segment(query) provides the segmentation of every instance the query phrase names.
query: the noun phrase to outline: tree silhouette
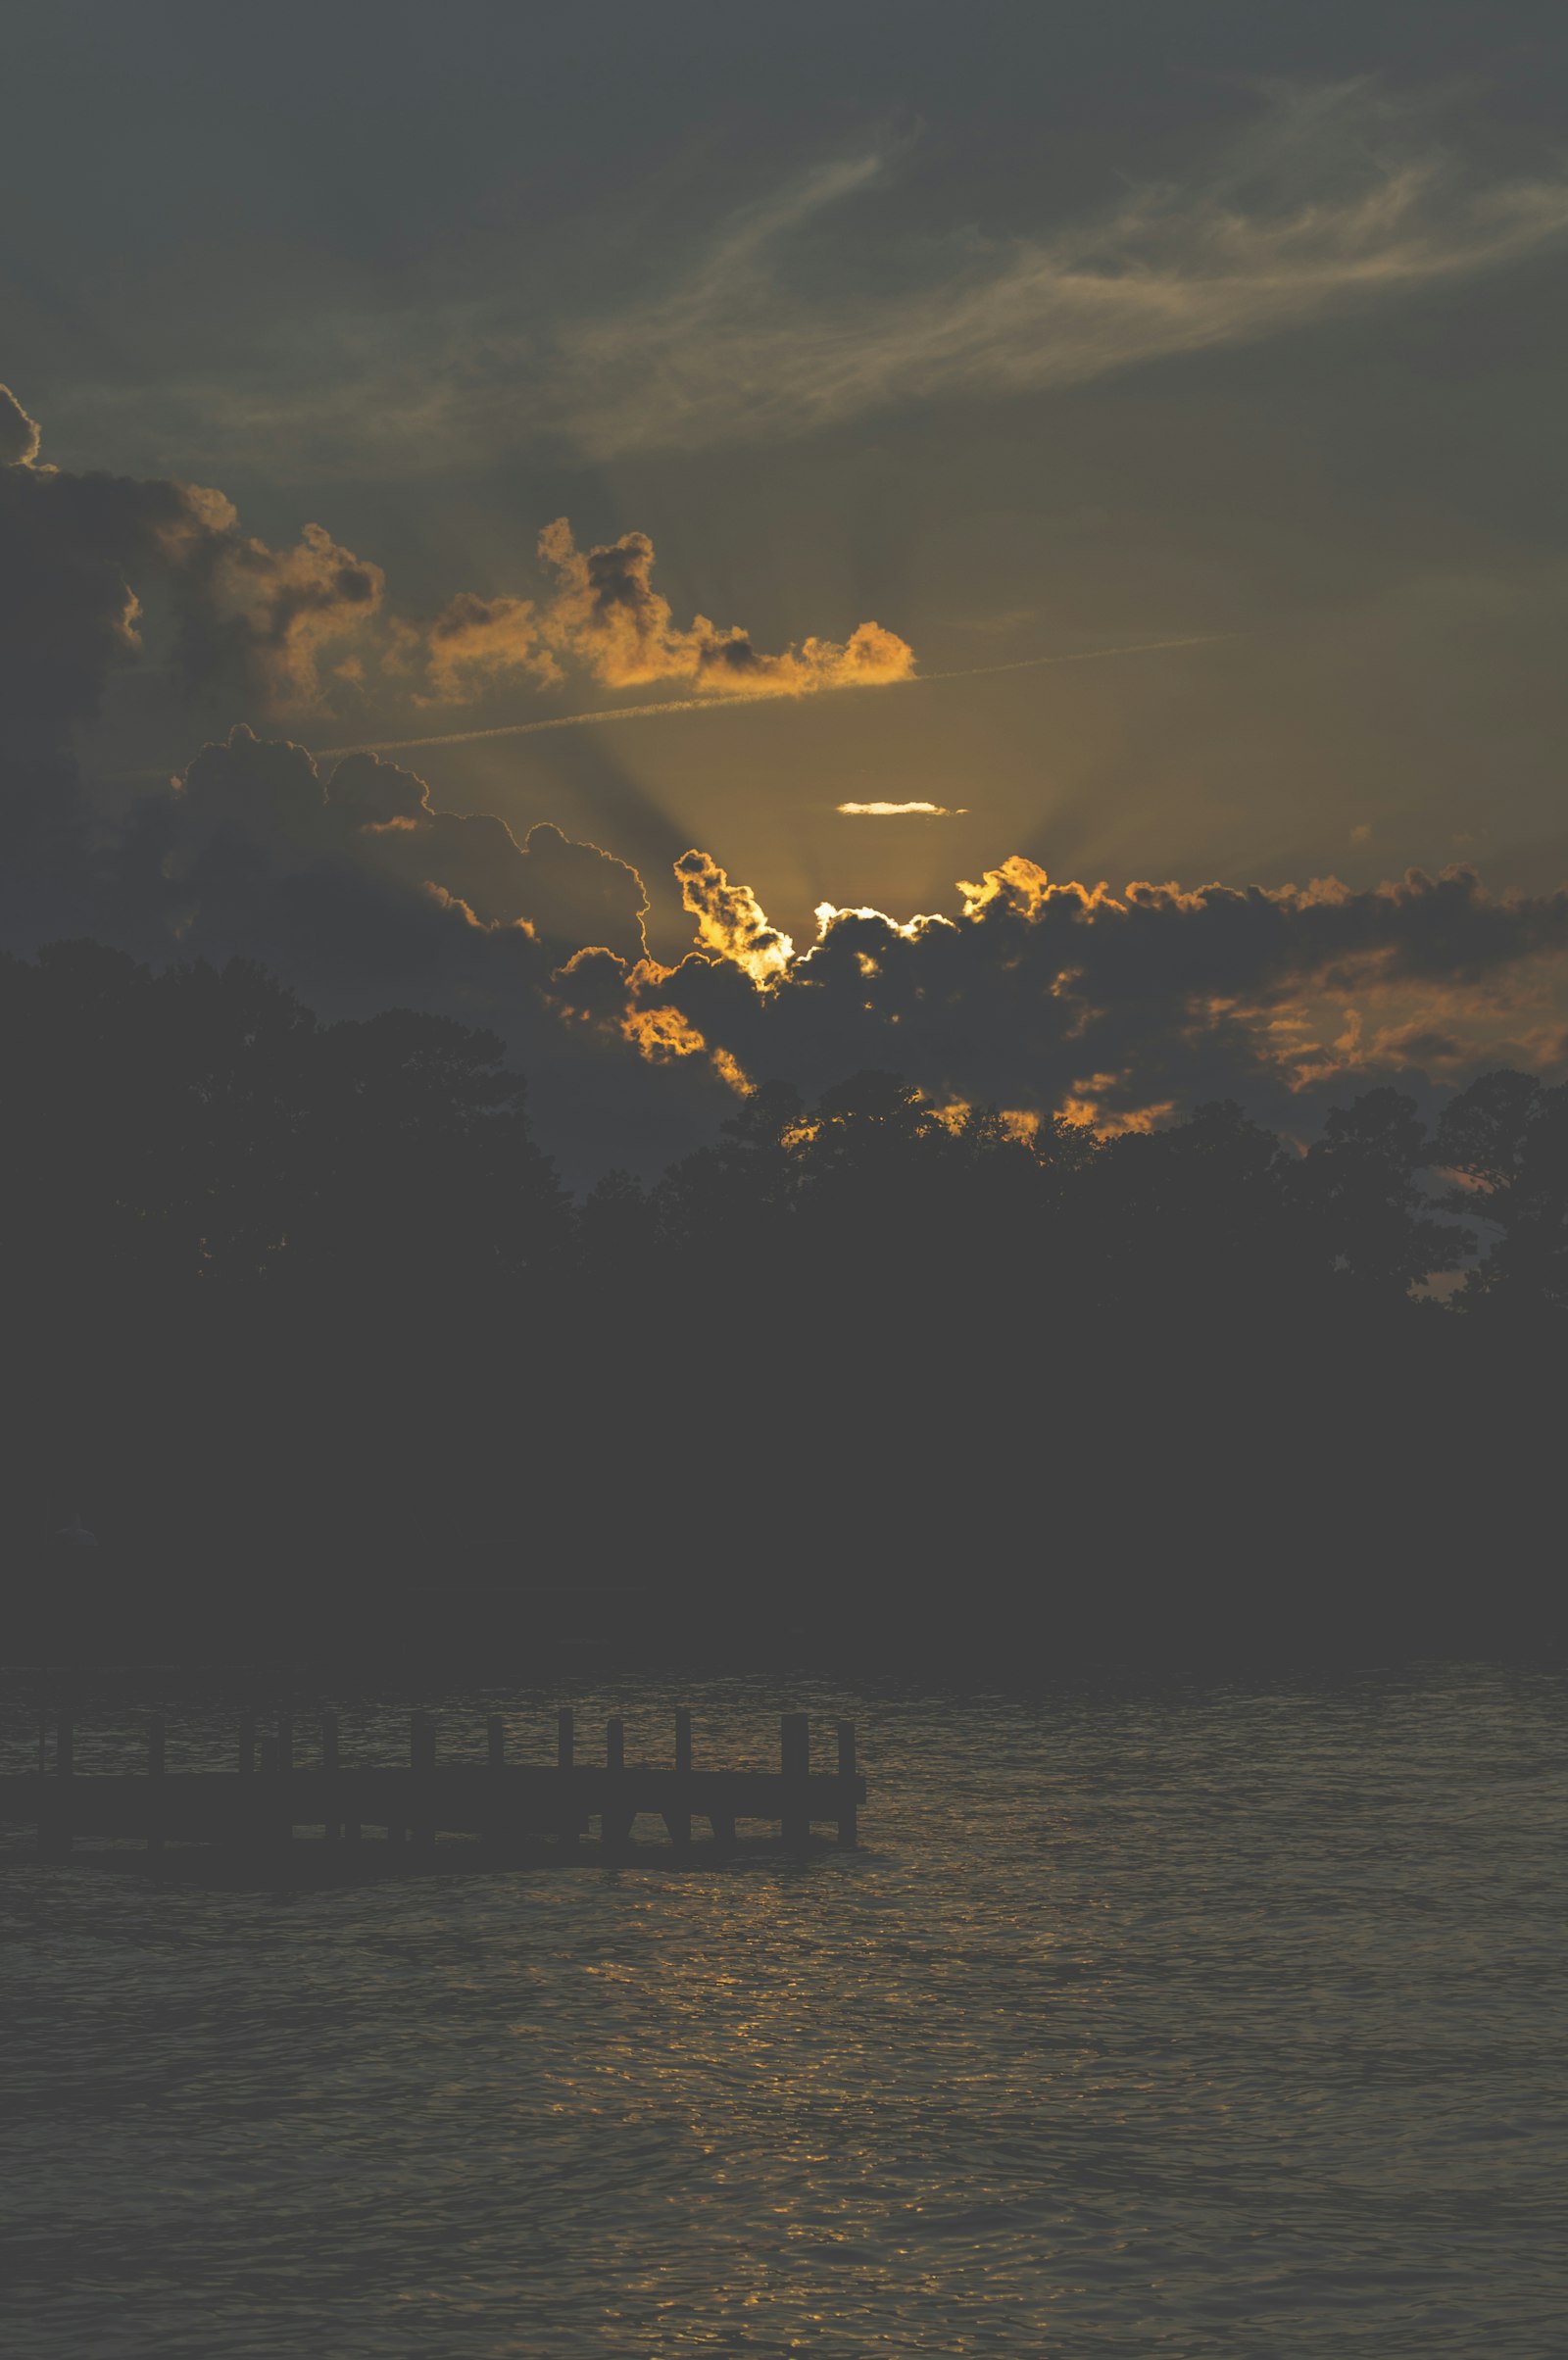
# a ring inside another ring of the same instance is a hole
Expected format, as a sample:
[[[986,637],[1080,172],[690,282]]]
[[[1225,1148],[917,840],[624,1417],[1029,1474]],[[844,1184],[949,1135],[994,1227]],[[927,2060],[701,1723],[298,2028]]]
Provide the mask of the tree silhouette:
[[[255,966],[148,968],[88,942],[0,962],[0,1305],[18,1391],[5,1535],[19,1549],[84,1509],[170,1626],[243,1613],[372,1628],[405,1572],[493,1564],[550,1579],[648,1579],[706,1618],[771,1615],[782,1584],[799,1613],[888,1630],[911,1615],[1050,1615],[1055,1628],[1180,1636],[1292,1611],[1310,1629],[1365,1611],[1324,1569],[1354,1562],[1398,1626],[1418,1633],[1484,1564],[1491,1596],[1541,1563],[1568,1311],[1568,1092],[1510,1071],[1485,1075],[1452,1098],[1429,1139],[1410,1098],[1380,1088],[1334,1111],[1304,1155],[1222,1101],[1158,1129],[1107,1138],[1054,1115],[1030,1128],[991,1107],[938,1107],[901,1076],[862,1071],[807,1101],[787,1082],[764,1083],[652,1188],[614,1172],[573,1206],[529,1134],[525,1087],[490,1035],[408,1010],[328,1026]],[[1447,1309],[1424,1283],[1470,1264]]]
[[[1303,1214],[1313,1233],[1316,1260],[1369,1300],[1404,1303],[1411,1289],[1426,1278],[1455,1269],[1475,1248],[1472,1233],[1437,1218],[1416,1175],[1433,1159],[1414,1101],[1386,1086],[1357,1097],[1348,1108],[1330,1110],[1321,1138],[1307,1151],[1297,1179]]]
[[[1445,1201],[1449,1209],[1483,1221],[1493,1234],[1491,1251],[1466,1281],[1464,1305],[1528,1315],[1568,1309],[1568,1087],[1546,1087],[1533,1077],[1507,1068],[1481,1075],[1447,1104],[1438,1125],[1433,1160],[1456,1178]]]

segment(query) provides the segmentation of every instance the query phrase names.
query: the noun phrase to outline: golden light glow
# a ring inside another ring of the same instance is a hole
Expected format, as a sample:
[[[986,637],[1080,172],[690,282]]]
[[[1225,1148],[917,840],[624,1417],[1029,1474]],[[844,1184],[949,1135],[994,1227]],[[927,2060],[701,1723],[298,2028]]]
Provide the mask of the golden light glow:
[[[738,965],[760,987],[765,987],[783,975],[795,954],[793,937],[771,926],[753,890],[744,884],[732,884],[723,868],[709,856],[692,849],[674,864],[685,910],[697,919],[700,947]]]
[[[947,807],[932,802],[915,800],[904,802],[877,801],[841,803],[835,807],[839,814],[858,817],[941,816],[965,815],[966,807]]]

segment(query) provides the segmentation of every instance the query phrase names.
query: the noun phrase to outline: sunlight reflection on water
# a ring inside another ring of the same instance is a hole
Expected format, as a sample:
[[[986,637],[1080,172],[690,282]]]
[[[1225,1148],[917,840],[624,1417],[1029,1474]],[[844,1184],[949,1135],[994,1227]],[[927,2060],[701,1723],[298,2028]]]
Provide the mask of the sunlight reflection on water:
[[[1568,2160],[1561,1840],[1568,1823],[1568,1685],[1480,1668],[1307,1687],[938,1697],[735,1682],[690,1684],[700,1760],[769,1760],[781,1704],[857,1718],[871,1794],[858,1856],[501,1872],[288,1896],[156,1889],[90,1871],[9,1863],[4,2169],[14,2349],[57,2355],[386,2355],[934,2354],[1540,2355],[1561,2347],[1560,2190]],[[514,1753],[547,1753],[558,1701],[578,1705],[583,1756],[604,1714],[625,1713],[628,1758],[666,1756],[671,1685],[447,1698],[441,1747],[483,1752],[483,1713],[507,1710]],[[171,1702],[170,1768],[223,1757],[233,1715]],[[345,1755],[400,1752],[403,1705],[343,1701]],[[82,1717],[81,1767],[124,1749],[138,1714],[109,1697]],[[14,1698],[2,1767],[27,1767],[26,1713]]]

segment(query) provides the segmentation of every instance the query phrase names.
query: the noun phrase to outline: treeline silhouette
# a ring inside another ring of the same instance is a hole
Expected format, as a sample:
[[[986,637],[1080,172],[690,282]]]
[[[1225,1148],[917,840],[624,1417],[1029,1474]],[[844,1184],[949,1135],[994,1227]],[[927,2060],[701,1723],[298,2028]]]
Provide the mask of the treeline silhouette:
[[[863,1648],[1191,1650],[1278,1644],[1345,1651],[1552,1641],[1558,1628],[1562,1520],[1556,1498],[1568,1302],[1568,1091],[1498,1070],[1454,1095],[1429,1133],[1407,1096],[1379,1087],[1334,1112],[1303,1154],[1220,1103],[1163,1130],[1107,1138],[1056,1119],[1025,1138],[993,1110],[942,1114],[895,1075],[863,1072],[808,1104],[777,1082],[738,1102],[719,1138],[648,1187],[614,1173],[575,1205],[529,1135],[524,1087],[492,1036],[412,1011],[326,1025],[254,966],[148,968],[80,941],[0,963],[5,1331],[12,1398],[5,1545],[19,1575],[12,1638],[106,1648],[397,1646],[405,1584],[646,1584],[660,1635]],[[78,1515],[100,1538],[90,1563],[56,1538]]]

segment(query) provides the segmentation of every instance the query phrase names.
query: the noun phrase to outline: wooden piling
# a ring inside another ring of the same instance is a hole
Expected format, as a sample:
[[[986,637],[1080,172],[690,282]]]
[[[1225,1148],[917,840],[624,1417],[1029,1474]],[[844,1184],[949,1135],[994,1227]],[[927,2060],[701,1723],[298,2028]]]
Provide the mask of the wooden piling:
[[[262,1838],[270,1843],[292,1838],[292,1825],[287,1816],[287,1805],[282,1802],[279,1782],[283,1756],[279,1735],[275,1731],[261,1737],[259,1744],[260,1771],[255,1825]]]
[[[254,1776],[256,1769],[256,1716],[253,1710],[247,1710],[242,1713],[239,1724],[238,1746],[238,1771],[241,1776]]]
[[[413,1713],[411,1725],[411,1766],[416,1775],[416,1813],[411,1831],[412,1839],[426,1850],[434,1850],[437,1832],[433,1812],[433,1777],[435,1757],[434,1729],[429,1713],[419,1708]]]
[[[679,1707],[674,1713],[674,1766],[678,1777],[689,1777],[692,1769],[692,1716],[689,1708]],[[689,1811],[677,1809],[664,1813],[666,1830],[673,1844],[680,1849],[688,1848],[691,1842],[691,1815]]]
[[[320,1722],[321,1766],[325,1778],[331,1782],[328,1792],[323,1834],[326,1842],[335,1843],[343,1840],[345,1832],[338,1799],[338,1776],[340,1767],[338,1715],[330,1709],[322,1711]]]
[[[491,1714],[486,1721],[487,1766],[495,1782],[491,1795],[486,1799],[477,1831],[484,1843],[503,1855],[509,1846],[508,1802],[504,1782],[507,1770],[505,1722],[501,1715]]]
[[[629,1842],[634,1822],[634,1814],[626,1811],[620,1802],[608,1797],[601,1815],[601,1841],[607,1848],[621,1848]],[[608,1720],[606,1734],[606,1770],[619,1779],[625,1768],[623,1720],[617,1716]]]
[[[148,1775],[151,1782],[162,1782],[166,1774],[166,1725],[162,1715],[153,1715],[148,1723]],[[149,1796],[149,1813],[145,1840],[148,1850],[157,1851],[163,1848],[162,1799],[155,1785]]]
[[[292,1712],[279,1712],[277,1723],[275,1774],[279,1782],[276,1818],[276,1833],[287,1843],[293,1839],[293,1806],[288,1784],[294,1771],[294,1729]]]
[[[62,1707],[56,1717],[55,1778],[41,1783],[38,1829],[40,1852],[50,1859],[67,1859],[72,1852],[74,1838],[72,1781],[74,1774],[74,1726],[69,1708]]]
[[[561,1707],[558,1712],[558,1739],[557,1761],[558,1770],[563,1773],[559,1832],[564,1844],[574,1844],[587,1822],[570,1806],[568,1792],[569,1779],[574,1767],[574,1715],[571,1707]]]
[[[809,1768],[809,1721],[808,1715],[796,1712],[780,1716],[780,1767],[784,1779],[807,1778]],[[782,1816],[781,1829],[784,1844],[791,1848],[803,1848],[809,1844],[810,1826],[809,1813],[797,1807],[786,1808]]]
[[[858,1806],[854,1799],[857,1771],[857,1745],[855,1723],[841,1719],[837,1724],[838,1771],[841,1781],[845,1781],[848,1798],[841,1805],[838,1823],[838,1845],[843,1848],[855,1848],[858,1844]]]

